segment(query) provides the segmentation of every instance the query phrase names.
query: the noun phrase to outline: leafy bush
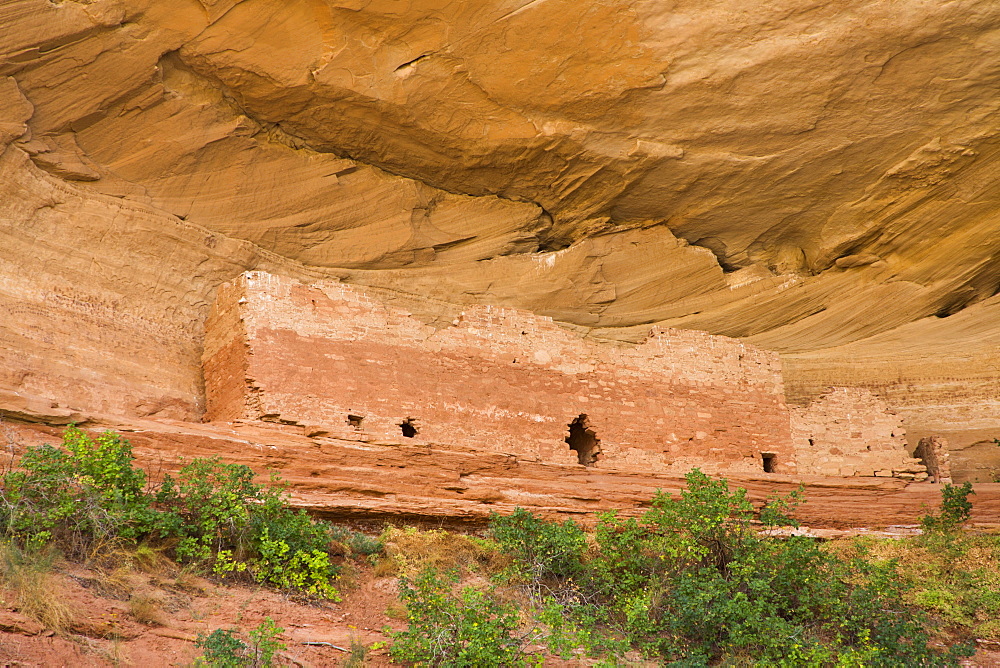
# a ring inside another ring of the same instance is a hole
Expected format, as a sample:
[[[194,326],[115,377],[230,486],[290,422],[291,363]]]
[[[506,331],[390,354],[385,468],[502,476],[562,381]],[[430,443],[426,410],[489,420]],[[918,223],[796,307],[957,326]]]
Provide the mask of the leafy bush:
[[[64,434],[62,449],[46,445],[27,449],[20,462],[20,469],[7,472],[2,479],[2,517],[5,533],[29,547],[38,548],[53,540],[72,553],[82,555],[95,543],[119,538],[132,539],[150,531],[156,522],[157,514],[151,507],[151,500],[145,492],[145,474],[132,467],[131,445],[116,434],[107,432],[93,439],[80,429],[71,426]]]
[[[250,576],[258,582],[323,598],[338,598],[333,583],[338,569],[330,560],[330,526],[313,520],[303,511],[289,508],[283,486],[273,475],[269,488],[254,483],[254,473],[248,466],[224,463],[218,458],[196,459],[183,466],[175,478],[167,474],[160,486],[147,486],[145,473],[133,467],[133,455],[128,441],[108,431],[94,439],[78,428],[69,427],[64,434],[62,449],[47,445],[28,449],[19,462],[19,468],[0,476],[0,516],[3,532],[18,544],[33,548],[53,542],[74,556],[86,557],[96,548],[111,543],[163,542],[178,560],[211,568],[218,576]]]
[[[587,547],[586,536],[582,528],[570,519],[560,524],[542,520],[526,510],[518,508],[510,515],[505,517],[495,513],[490,516],[490,531],[492,536],[513,558],[513,570],[536,586],[547,578],[570,578],[581,570],[583,556]]]
[[[330,530],[325,524],[313,521],[304,511],[291,509],[286,502],[279,481],[272,477],[272,487],[265,488],[253,482],[254,474],[248,466],[222,463],[218,458],[196,459],[181,469],[176,483],[167,476],[157,495],[158,505],[168,509],[171,534],[182,538],[174,550],[179,559],[196,563],[213,563],[213,571],[218,575],[248,573],[258,582],[335,600],[338,596],[331,583],[338,573],[326,550],[330,541]]]
[[[333,599],[340,598],[330,582],[336,577],[336,569],[331,563],[326,552],[315,548],[308,551],[301,549],[292,550],[286,540],[270,538],[269,528],[265,527],[258,544],[259,557],[253,561],[256,581],[288,589],[296,589],[322,598]]]
[[[270,668],[274,665],[274,657],[280,651],[284,650],[287,646],[276,639],[284,630],[276,625],[268,616],[262,623],[248,633],[250,642],[243,642],[235,631],[218,629],[207,636],[199,633],[195,646],[205,651],[196,661],[196,665],[212,668]]]
[[[230,630],[217,629],[208,635],[199,634],[194,646],[205,651],[196,661],[196,665],[214,668],[238,668],[244,664],[247,645],[237,635],[236,631]]]
[[[925,515],[921,520],[921,526],[924,531],[929,533],[954,531],[963,525],[971,516],[972,505],[968,498],[969,494],[974,494],[972,483],[968,481],[957,487],[947,483],[942,490],[942,501],[939,513],[935,515]]]
[[[333,525],[330,529],[330,535],[332,540],[340,544],[345,547],[347,553],[354,556],[361,555],[371,557],[381,554],[384,550],[384,546],[382,542],[379,538],[369,536],[365,534],[351,529],[347,527]]]
[[[937,532],[907,539],[879,540],[870,537],[836,541],[830,548],[855,553],[860,550],[869,554],[868,559],[891,560],[897,563],[900,574],[911,588],[905,595],[906,600],[926,611],[934,621],[933,628],[949,636],[1000,640],[1000,626],[996,622],[1000,617],[1000,536],[977,534]]]
[[[247,466],[222,463],[218,458],[195,459],[181,468],[176,481],[168,474],[158,492],[156,500],[166,512],[164,533],[179,538],[175,553],[180,560],[193,562],[208,561],[222,549],[231,549],[240,557],[250,551],[252,539],[251,519],[261,500],[263,490],[253,482],[254,472]]]
[[[457,572],[452,571],[443,576],[433,569],[425,569],[412,581],[401,577],[401,598],[407,609],[408,629],[395,634],[390,652],[393,659],[408,665],[453,668],[490,668],[523,665],[520,646],[521,640],[514,635],[518,625],[518,617],[515,609],[497,602],[490,595],[468,586],[457,593],[452,590],[459,579]]]
[[[924,620],[905,601],[908,589],[893,561],[842,559],[822,551],[816,541],[803,537],[780,539],[765,535],[771,527],[792,523],[787,514],[798,502],[798,494],[771,500],[757,513],[743,489],[731,490],[725,480],[713,480],[696,470],[687,475],[687,487],[677,497],[658,492],[643,517],[623,519],[614,512],[600,514],[594,531],[595,545],[589,554],[574,552],[571,568],[575,597],[546,602],[542,612],[557,646],[568,637],[587,644],[590,649],[621,652],[633,647],[650,656],[691,666],[730,663],[782,666],[869,665],[957,665],[957,657],[968,649],[962,646],[943,653],[930,648]],[[525,518],[523,510],[516,521],[493,519],[505,547],[544,563],[560,526],[536,527],[543,520]],[[556,620],[553,609],[570,619],[565,622]],[[507,527],[526,527],[518,533],[505,533]]]

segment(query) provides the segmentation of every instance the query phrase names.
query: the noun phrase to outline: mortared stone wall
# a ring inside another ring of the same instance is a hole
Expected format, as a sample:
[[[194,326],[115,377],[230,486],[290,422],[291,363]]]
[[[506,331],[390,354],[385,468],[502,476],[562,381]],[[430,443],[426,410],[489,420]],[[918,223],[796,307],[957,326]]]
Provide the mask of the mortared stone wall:
[[[927,469],[921,459],[908,457],[902,419],[890,410],[881,398],[863,388],[833,388],[807,406],[792,408],[792,437],[799,471],[833,477],[894,477],[918,481],[928,479]]]
[[[220,288],[207,322],[203,361],[207,404],[206,420],[266,420],[302,424],[311,433],[370,441],[437,443],[512,454],[523,460],[633,470],[684,472],[696,465],[709,472],[796,472],[779,356],[733,339],[692,331],[653,329],[644,343],[635,345],[590,342],[542,317],[516,310],[485,306],[469,306],[450,327],[434,328],[367,295],[362,289],[335,282],[304,283],[262,272],[249,272]]]

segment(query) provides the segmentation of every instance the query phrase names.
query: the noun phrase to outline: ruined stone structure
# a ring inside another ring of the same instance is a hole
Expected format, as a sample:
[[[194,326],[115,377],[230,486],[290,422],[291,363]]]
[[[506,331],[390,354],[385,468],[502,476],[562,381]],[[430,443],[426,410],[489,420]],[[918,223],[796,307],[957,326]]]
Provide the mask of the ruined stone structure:
[[[934,482],[950,485],[953,481],[951,471],[950,455],[947,451],[947,440],[941,437],[932,436],[921,438],[913,455],[918,458],[926,465],[928,474]]]
[[[311,286],[260,272],[249,272],[221,289],[207,324],[204,362],[209,420],[263,419],[307,424],[342,438],[359,434],[382,440],[409,438],[514,454],[520,458],[562,464],[578,463],[636,470],[685,471],[696,465],[711,470],[752,471],[795,471],[778,356],[732,339],[697,332],[654,329],[644,343],[638,346],[593,344],[543,318],[515,310],[484,306],[468,308],[453,325],[438,330],[347,285],[323,281]]]
[[[999,4],[992,0],[807,3],[664,3],[651,0],[315,3],[6,0],[0,3],[0,330],[0,412],[44,422],[100,418],[200,420],[205,408],[201,363],[203,325],[218,286],[253,268],[310,281],[330,279],[413,300],[406,308],[423,319],[442,318],[443,302],[460,311],[473,302],[522,309],[588,330],[597,338],[639,343],[652,325],[730,336],[781,354],[786,399],[796,404],[817,400],[830,386],[864,387],[880,395],[904,420],[911,449],[923,436],[947,437],[955,480],[990,481],[1000,469],[1000,389],[1000,268],[1000,178],[996,110]]]
[[[924,476],[923,467],[906,457],[899,420],[871,395],[839,390],[809,408],[792,412],[785,404],[779,357],[734,339],[697,332],[654,328],[640,345],[592,343],[553,323],[551,319],[516,310],[484,306],[468,307],[452,325],[437,329],[346,284],[322,280],[311,285],[261,272],[248,272],[220,289],[206,325],[204,360],[208,420],[262,420],[305,425],[308,432],[358,440],[427,442],[512,454],[523,460],[646,471],[683,472],[695,466],[718,472],[814,473],[837,476]]]
[[[792,435],[799,470],[823,475],[847,477],[858,476],[898,477],[911,480],[922,480],[927,478],[926,468],[919,458],[906,457],[906,442],[901,418],[889,411],[883,400],[864,389],[846,388],[835,388],[808,406],[793,408],[791,417]]]

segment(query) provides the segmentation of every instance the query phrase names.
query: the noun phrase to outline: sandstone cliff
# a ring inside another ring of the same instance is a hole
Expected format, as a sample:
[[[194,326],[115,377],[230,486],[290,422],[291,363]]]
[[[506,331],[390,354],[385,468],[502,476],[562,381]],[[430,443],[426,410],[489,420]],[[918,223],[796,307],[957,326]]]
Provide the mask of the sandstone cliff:
[[[483,302],[527,308],[604,338],[636,340],[654,323],[739,337],[784,355],[788,394],[803,403],[836,384],[876,390],[901,414],[912,438],[943,433],[956,449],[1000,436],[996,391],[1000,265],[998,141],[1000,5],[988,0],[883,3],[872,0],[685,3],[656,1],[490,0],[486,2],[358,0],[97,0],[93,2],[13,0],[0,4],[0,387],[10,409],[52,420],[84,411],[197,419],[205,405],[199,363],[203,322],[218,284],[256,267],[306,280],[337,277],[383,291],[429,322],[450,315],[456,303]]]

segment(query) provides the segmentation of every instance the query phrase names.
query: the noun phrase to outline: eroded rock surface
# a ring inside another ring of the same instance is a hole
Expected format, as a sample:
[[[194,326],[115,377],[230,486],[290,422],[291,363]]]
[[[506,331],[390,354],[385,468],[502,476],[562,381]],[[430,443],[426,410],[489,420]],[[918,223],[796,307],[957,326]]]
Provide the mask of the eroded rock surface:
[[[404,301],[423,320],[449,319],[459,304],[478,302],[525,308],[604,338],[638,341],[653,323],[743,338],[785,356],[788,395],[805,403],[835,385],[861,386],[881,394],[902,417],[911,439],[943,434],[956,451],[971,452],[998,434],[996,293],[1000,282],[999,96],[1000,6],[990,0],[884,3],[871,0],[747,3],[544,0],[436,1],[320,0],[97,0],[89,3],[12,0],[0,8],[0,387],[36,414],[89,412],[198,418],[204,403],[199,368],[201,327],[216,287],[247,269],[262,268],[305,280],[339,277]]]
[[[595,511],[618,509],[625,516],[635,516],[646,510],[656,489],[675,494],[687,484],[679,475],[604,470],[576,465],[562,465],[525,461],[508,455],[439,444],[408,444],[404,438],[376,443],[320,436],[308,437],[303,427],[257,422],[218,423],[199,425],[162,419],[105,423],[121,432],[133,444],[138,463],[154,477],[177,470],[192,458],[217,456],[252,467],[265,483],[267,470],[273,469],[289,484],[293,504],[326,518],[340,520],[425,522],[431,526],[483,526],[492,512],[509,513],[519,506],[549,517],[571,518],[587,523],[595,522]],[[941,503],[940,485],[908,482],[892,478],[837,478],[761,474],[730,476],[731,483],[746,488],[757,507],[773,494],[788,494],[803,484],[805,501],[795,515],[809,527],[851,528],[917,524],[921,516]],[[1000,515],[1000,484],[976,484],[972,522],[995,526]],[[59,443],[59,431],[39,425],[13,425],[15,450],[43,443]]]

